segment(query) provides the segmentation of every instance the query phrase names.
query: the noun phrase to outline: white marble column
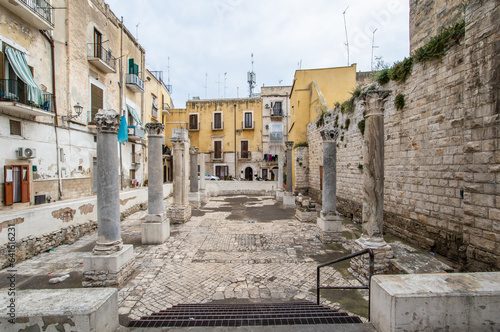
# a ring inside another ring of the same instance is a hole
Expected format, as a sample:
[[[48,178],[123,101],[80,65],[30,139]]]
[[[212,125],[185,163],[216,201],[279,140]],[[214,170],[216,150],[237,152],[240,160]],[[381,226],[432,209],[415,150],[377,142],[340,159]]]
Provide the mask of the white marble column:
[[[186,145],[189,146],[189,139],[186,139],[184,132],[179,132],[178,135],[169,138],[173,145],[173,192],[174,204],[167,209],[167,216],[170,220],[171,223],[183,223],[189,220],[191,215],[191,208],[187,200],[188,182],[189,182],[187,174],[188,162],[188,157],[186,154]]]
[[[189,147],[190,161],[190,173],[189,177],[190,179],[189,202],[192,206],[199,208],[201,204],[199,188],[198,183],[198,153],[199,147]],[[202,176],[200,172],[200,177]]]
[[[363,189],[362,224],[362,234],[360,238],[355,241],[354,247],[356,251],[368,248],[373,248],[375,255],[375,273],[382,273],[387,272],[389,260],[393,257],[392,249],[383,239],[384,161],[384,105],[391,91],[372,90],[361,96],[364,98],[365,112],[365,126],[363,160]],[[351,266],[360,281],[368,282],[368,262],[367,258],[358,257],[351,261]]]
[[[119,175],[118,171],[119,167],[117,135],[120,123],[120,116],[115,110],[99,110],[95,117],[96,126],[98,130],[97,143],[97,211],[98,227],[96,244],[91,255],[84,256],[84,280],[82,284],[84,287],[103,286],[114,286],[121,285],[126,278],[132,273],[134,265],[133,245],[124,245],[121,236],[120,222]]]
[[[293,193],[293,174],[292,176],[293,170],[293,162],[292,151],[294,142],[292,141],[285,142],[286,148],[287,175],[286,184],[286,192],[283,198],[283,203],[285,207],[291,207],[295,208],[295,197]]]
[[[277,191],[276,194],[276,199],[279,201],[283,201],[284,192],[283,185],[283,175],[284,161],[285,157],[283,153],[278,154],[278,173],[274,175],[277,177],[278,185]]]
[[[318,236],[323,243],[330,243],[340,241],[342,232],[342,220],[336,209],[336,158],[337,140],[339,133],[339,129],[329,130],[321,130],[321,134],[323,141],[323,172],[322,195],[322,209],[320,213],[320,217],[317,218]]]
[[[209,196],[207,191],[206,188],[205,171],[206,173],[205,158],[205,153],[200,153],[199,155],[200,173],[200,177],[199,181],[200,185],[200,199],[203,204],[207,202]]]
[[[163,175],[162,152],[162,145],[164,141],[164,125],[160,123],[147,123],[146,128],[148,135],[148,213],[145,217],[145,221],[141,226],[141,230],[142,244],[161,244],[170,236],[169,222],[165,221],[166,217],[163,200]]]

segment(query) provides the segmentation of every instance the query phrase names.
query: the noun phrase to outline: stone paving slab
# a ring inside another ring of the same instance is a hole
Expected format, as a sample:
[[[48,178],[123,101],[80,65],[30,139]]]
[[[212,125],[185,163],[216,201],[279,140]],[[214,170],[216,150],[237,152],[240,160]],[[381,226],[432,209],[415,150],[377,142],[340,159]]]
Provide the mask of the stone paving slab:
[[[327,255],[333,251],[325,246],[315,237],[316,225],[311,223],[302,223],[294,218],[295,209],[285,209],[277,204],[273,197],[245,196],[215,196],[202,208],[196,211],[186,224],[171,225],[171,237],[162,245],[141,245],[141,227],[146,211],[140,211],[122,220],[122,235],[124,242],[134,244],[136,267],[134,274],[119,291],[119,312],[122,316],[122,320],[138,318],[180,303],[204,303],[221,300],[276,301],[303,300],[315,301],[316,273],[317,262],[313,257]],[[50,277],[71,273],[71,277],[61,284],[79,281],[70,279],[80,277],[83,270],[82,258],[84,253],[92,250],[96,237],[95,233],[83,237],[73,244],[62,246],[16,265],[17,273],[21,275],[44,275]],[[348,279],[331,267],[322,269],[322,284],[359,285],[356,280]],[[338,308],[338,304],[322,299],[322,304]],[[164,203],[169,206],[171,198]],[[43,283],[38,288],[46,288]]]

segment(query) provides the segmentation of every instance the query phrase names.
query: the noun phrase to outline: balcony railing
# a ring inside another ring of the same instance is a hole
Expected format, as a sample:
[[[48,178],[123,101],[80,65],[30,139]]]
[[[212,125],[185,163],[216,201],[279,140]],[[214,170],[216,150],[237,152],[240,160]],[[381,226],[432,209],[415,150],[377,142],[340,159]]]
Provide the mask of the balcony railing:
[[[193,123],[190,122],[188,128],[188,130],[195,131],[196,131],[200,130],[200,126],[199,122]]]
[[[137,126],[128,126],[128,132],[129,140],[132,141],[136,141],[145,139],[145,132],[144,130]]]
[[[276,108],[273,108],[271,111],[271,117],[283,117],[283,109],[279,108],[280,109]]]
[[[249,151],[243,151],[238,153],[238,159],[251,159],[251,152]]]
[[[135,74],[127,74],[126,77],[126,83],[127,87],[136,92],[144,92],[144,83],[142,79],[137,75]]]
[[[116,72],[116,58],[112,54],[111,50],[107,50],[99,43],[88,43],[87,46],[87,57],[90,62],[103,71],[107,73],[112,73]]]
[[[39,100],[30,100],[29,87],[23,82],[18,80],[0,79],[0,102],[12,102],[12,105],[4,105],[4,107],[9,109],[30,115],[54,115],[54,103],[53,95],[50,93],[42,92],[41,99]],[[33,95],[31,99],[36,99]]]
[[[218,161],[222,161],[224,158],[223,159],[223,155],[224,157],[223,152],[218,153],[214,152],[212,152],[211,151],[210,156],[211,161],[215,161],[214,160]]]
[[[170,110],[171,107],[170,104],[166,103],[163,103],[162,107],[162,111],[166,111]]]
[[[217,123],[214,124],[212,121],[211,125],[211,129],[214,130],[223,130],[224,128],[223,122]]]
[[[29,23],[35,27],[39,29],[47,30],[51,30],[54,26],[53,19],[53,12],[54,8],[45,0],[10,0],[8,1],[2,1],[2,5],[4,3],[7,8]]]
[[[245,129],[254,129],[255,127],[255,121],[245,121],[243,122],[242,123],[242,128]]]

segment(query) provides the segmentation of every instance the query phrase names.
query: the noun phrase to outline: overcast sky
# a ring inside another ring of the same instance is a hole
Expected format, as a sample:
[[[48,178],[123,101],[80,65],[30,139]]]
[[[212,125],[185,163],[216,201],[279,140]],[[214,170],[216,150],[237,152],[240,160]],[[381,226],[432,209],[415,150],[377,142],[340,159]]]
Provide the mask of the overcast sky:
[[[345,44],[346,38],[343,12],[347,8],[346,14],[349,48],[349,64],[356,63],[358,71],[369,71],[371,66],[372,36],[376,28],[374,56],[381,56],[387,64],[402,59],[409,54],[409,0],[403,0],[181,0],[105,0],[118,17],[123,16],[125,25],[137,38],[146,51],[146,67],[151,70],[164,71],[164,81],[167,82],[167,58],[170,57],[170,84],[174,87],[172,96],[176,108],[183,108],[189,97],[198,96],[204,98],[242,97],[248,96],[247,72],[251,70],[251,54],[254,54],[254,71],[256,75],[257,86],[254,92],[260,92],[260,86],[291,85],[295,72],[301,64],[302,69],[346,66],[348,62]],[[226,79],[224,92],[224,72]]]

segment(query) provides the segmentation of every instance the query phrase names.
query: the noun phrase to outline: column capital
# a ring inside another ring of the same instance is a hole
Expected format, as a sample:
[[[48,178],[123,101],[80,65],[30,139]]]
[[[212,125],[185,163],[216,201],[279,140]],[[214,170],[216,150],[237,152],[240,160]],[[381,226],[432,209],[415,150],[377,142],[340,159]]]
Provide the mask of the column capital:
[[[115,111],[111,109],[107,110],[100,109],[96,115],[95,120],[96,126],[99,132],[112,132],[117,133],[120,125],[120,114]]]
[[[190,147],[189,149],[189,153],[192,155],[194,155],[198,153],[199,148],[197,147]]]
[[[340,130],[336,128],[334,129],[325,129],[320,131],[320,133],[324,142],[336,142],[340,131]]]
[[[184,142],[184,139],[182,137],[176,136],[172,136],[174,137],[170,137],[169,139],[173,144],[174,147],[179,146],[181,145],[179,144]]]
[[[159,136],[163,135],[164,129],[164,124],[155,122],[150,122],[145,125],[148,135],[149,136]]]
[[[365,108],[365,117],[372,116],[383,116],[384,110],[384,106],[387,99],[392,92],[393,91],[387,90],[370,90],[363,94],[362,100],[362,104]]]
[[[294,145],[294,141],[287,141],[285,142],[286,148],[287,150],[291,150],[292,149]]]

